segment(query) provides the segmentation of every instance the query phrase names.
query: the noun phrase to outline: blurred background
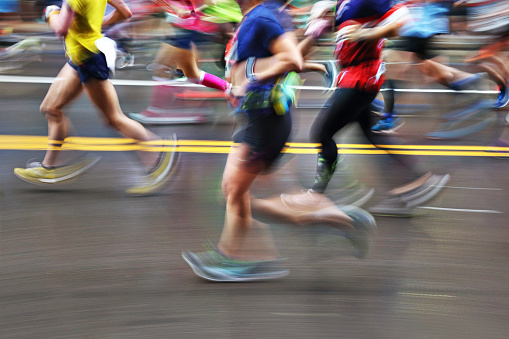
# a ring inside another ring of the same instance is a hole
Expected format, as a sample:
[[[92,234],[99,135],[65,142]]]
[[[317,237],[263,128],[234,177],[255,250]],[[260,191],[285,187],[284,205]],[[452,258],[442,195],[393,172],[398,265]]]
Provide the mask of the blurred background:
[[[42,158],[47,145],[47,122],[38,109],[50,85],[66,61],[62,43],[41,19],[46,0],[0,0],[0,223],[0,338],[467,338],[506,338],[509,331],[509,290],[506,283],[509,276],[509,208],[507,106],[502,106],[507,89],[493,80],[493,73],[509,82],[507,39],[509,27],[508,1],[412,1],[414,20],[430,39],[429,52],[437,63],[476,76],[474,82],[457,90],[436,81],[422,70],[422,61],[407,51],[406,39],[399,37],[386,41],[387,79],[391,80],[374,102],[373,125],[385,117],[388,92],[393,93],[395,123],[384,133],[401,143],[397,151],[415,160],[423,170],[452,175],[441,195],[421,206],[413,218],[375,217],[379,228],[372,257],[361,261],[350,256],[350,244],[342,237],[323,231],[323,227],[297,227],[260,215],[254,216],[270,225],[276,242],[292,274],[279,281],[248,284],[212,284],[199,280],[180,257],[183,249],[199,250],[206,241],[216,242],[225,219],[221,180],[229,143],[235,127],[233,113],[221,93],[188,82],[176,69],[154,62],[164,39],[178,33],[163,9],[146,10],[144,1],[127,2],[135,15],[131,20],[105,30],[117,43],[116,73],[113,79],[124,112],[161,136],[178,135],[181,155],[178,174],[164,193],[139,199],[123,194],[141,174],[133,154],[118,147],[123,141],[107,126],[85,94],[65,109],[73,124],[74,148],[102,156],[101,162],[77,180],[64,186],[36,187],[14,177],[13,169]],[[322,73],[305,73],[293,116],[292,146],[283,158],[276,173],[254,185],[254,196],[267,197],[310,187],[315,175],[316,153],[308,143],[310,125],[331,94]],[[405,181],[408,175],[390,156],[370,146],[355,124],[336,135],[348,165],[347,172],[376,193],[363,207],[375,206],[389,189]],[[195,46],[201,70],[224,78],[224,49],[233,29],[232,23]],[[331,32],[321,38],[309,59],[328,66],[334,59],[335,35]],[[313,1],[296,0],[288,4],[302,39]],[[331,181],[331,190],[342,188],[342,172]],[[439,4],[441,9],[433,12],[424,4]]]

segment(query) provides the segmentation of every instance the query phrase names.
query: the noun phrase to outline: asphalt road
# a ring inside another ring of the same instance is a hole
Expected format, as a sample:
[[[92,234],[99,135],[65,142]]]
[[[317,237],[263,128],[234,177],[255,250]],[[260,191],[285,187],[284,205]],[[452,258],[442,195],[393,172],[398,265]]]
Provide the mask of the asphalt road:
[[[493,158],[485,152],[464,155],[455,146],[486,146],[505,129],[500,121],[479,133],[449,141],[428,140],[422,136],[438,127],[440,114],[450,110],[456,99],[451,93],[402,93],[397,102],[429,105],[408,115],[398,135],[405,144],[429,146],[425,150],[412,146],[421,167],[453,176],[441,196],[425,205],[421,216],[410,219],[377,218],[378,232],[373,257],[362,261],[351,257],[349,244],[342,238],[266,219],[291,272],[287,278],[267,283],[231,284],[206,283],[195,276],[179,255],[183,249],[200,250],[207,240],[216,241],[223,223],[224,207],[219,184],[226,157],[224,151],[208,146],[198,150],[181,148],[180,172],[169,187],[159,195],[145,198],[127,197],[123,192],[141,175],[132,152],[116,151],[114,147],[97,152],[103,159],[77,181],[64,186],[41,188],[21,181],[13,175],[13,168],[24,166],[27,160],[44,156],[38,142],[13,141],[6,136],[46,136],[47,124],[37,110],[49,86],[43,79],[55,76],[65,61],[59,52],[43,54],[43,61],[26,66],[9,80],[0,74],[0,108],[2,115],[0,153],[0,338],[424,338],[506,338],[509,331],[509,290],[507,286],[509,253],[507,160]],[[405,174],[386,155],[354,150],[346,157],[356,177],[377,191],[368,206],[382,198],[385,191],[405,179]],[[181,141],[230,141],[233,125],[224,102],[205,102],[215,112],[208,123],[196,125],[150,126],[151,130],[164,136],[176,132]],[[269,196],[310,184],[313,177],[315,154],[296,154],[271,183],[257,182],[254,192],[258,197]],[[118,134],[107,127],[84,95],[67,108],[77,136],[97,138],[119,138]],[[124,112],[138,112],[148,106],[151,86],[116,86]],[[319,109],[295,109],[293,142],[307,142],[309,126]],[[368,147],[354,125],[338,137],[338,142]],[[118,71],[116,80],[150,80],[150,73],[142,69]],[[324,99],[320,91],[302,91],[302,103]],[[430,147],[442,146],[453,153],[430,153]],[[413,78],[408,88],[424,88],[422,82]],[[305,85],[320,85],[319,81],[311,75]],[[218,72],[212,64],[208,70]]]

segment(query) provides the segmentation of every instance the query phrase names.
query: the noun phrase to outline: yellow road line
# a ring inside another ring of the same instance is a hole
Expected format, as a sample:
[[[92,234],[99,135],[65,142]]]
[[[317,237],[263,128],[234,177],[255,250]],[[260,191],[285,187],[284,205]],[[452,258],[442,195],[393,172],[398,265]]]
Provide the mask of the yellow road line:
[[[56,149],[90,151],[150,151],[157,152],[163,149],[160,141],[137,143],[134,139],[120,138],[69,137],[62,146],[57,146],[60,142],[53,141],[49,147],[48,137],[42,136],[0,135],[0,149],[7,150],[39,150]],[[367,144],[337,144],[342,154],[364,154],[371,155],[392,153],[390,154],[414,155],[447,156],[490,157],[495,156],[505,157],[509,156],[509,148],[505,147],[446,145],[378,145],[386,150],[380,149],[373,145]],[[227,154],[234,142],[228,141],[198,140],[178,140],[177,152],[198,153],[206,153]],[[284,150],[285,153],[302,154],[316,154],[319,144],[307,143],[288,143],[289,147]]]

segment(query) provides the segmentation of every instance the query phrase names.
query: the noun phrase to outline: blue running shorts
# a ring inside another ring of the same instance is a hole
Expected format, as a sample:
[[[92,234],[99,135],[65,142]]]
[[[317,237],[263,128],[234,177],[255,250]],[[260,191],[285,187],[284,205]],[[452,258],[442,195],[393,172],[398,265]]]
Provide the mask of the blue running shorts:
[[[101,52],[92,56],[79,65],[75,65],[70,62],[69,63],[78,73],[81,82],[86,83],[90,78],[94,78],[100,80],[104,80],[109,79],[110,75],[110,71],[107,66],[106,59],[103,53]]]

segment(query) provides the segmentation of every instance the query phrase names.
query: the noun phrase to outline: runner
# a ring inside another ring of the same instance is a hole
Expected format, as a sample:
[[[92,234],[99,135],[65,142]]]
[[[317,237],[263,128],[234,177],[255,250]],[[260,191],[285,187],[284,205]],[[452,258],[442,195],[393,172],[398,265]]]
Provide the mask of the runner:
[[[298,45],[299,50],[304,59],[304,63],[302,68],[301,73],[308,72],[318,72],[323,74],[323,86],[328,90],[333,89],[335,85],[335,80],[337,76],[337,69],[335,63],[332,61],[328,61],[320,63],[316,62],[310,62],[306,60],[311,51],[312,45],[308,43],[305,39],[299,42],[298,39],[293,22],[292,11],[288,8],[289,1],[277,0],[271,0],[269,1],[265,1],[264,4],[280,22],[284,30]]]
[[[467,7],[468,21],[468,29],[471,34],[489,35],[493,38],[488,39],[482,46],[480,50],[467,57],[466,62],[477,64],[489,64],[500,76],[504,81],[498,84],[499,92],[492,107],[498,109],[503,109],[509,104],[509,60],[505,54],[509,45],[509,3],[505,0],[477,1],[479,0],[461,0],[461,4]],[[495,147],[504,147],[495,151],[506,153],[509,146],[509,131],[504,127],[499,136],[490,146]],[[505,117],[504,124],[509,125],[509,112]],[[508,157],[498,157],[502,159],[508,159]]]
[[[153,79],[162,83],[153,87],[148,108],[140,113],[133,113],[129,115],[134,119],[145,123],[175,123],[180,117],[172,100],[167,98],[175,96],[174,90],[168,80],[185,77],[188,82],[201,85],[227,93],[231,87],[228,82],[214,75],[201,70],[198,64],[198,57],[197,44],[216,40],[219,36],[221,25],[231,23],[238,23],[242,18],[239,7],[234,0],[205,0],[202,6],[195,8],[194,1],[182,0],[178,1],[168,1],[167,5],[163,6],[167,12],[174,29],[174,34],[163,42],[151,66],[153,70]],[[191,113],[183,112],[184,116]]]
[[[288,270],[282,267],[278,252],[267,227],[252,218],[250,196],[249,190],[254,180],[263,172],[270,168],[279,157],[290,134],[291,126],[291,116],[289,105],[292,94],[283,83],[291,83],[296,71],[302,70],[303,61],[294,39],[286,34],[282,26],[261,0],[247,0],[240,3],[244,18],[234,37],[230,42],[227,51],[227,78],[231,79],[234,86],[233,94],[238,103],[237,119],[241,125],[233,137],[236,145],[231,148],[223,175],[223,193],[226,199],[226,214],[224,226],[218,245],[205,252],[197,253],[186,251],[182,253],[183,257],[197,275],[207,280],[220,281],[249,281],[279,278],[288,274]],[[348,230],[365,225],[374,225],[374,221],[369,214],[353,210],[350,216],[334,207],[331,212],[337,224],[340,219]],[[363,256],[367,251],[361,240],[367,239],[354,232],[352,236],[354,244],[361,248],[359,255]],[[308,223],[304,215],[299,221]],[[314,221],[321,219],[308,214]],[[274,97],[283,99],[277,101]]]
[[[69,122],[63,110],[65,106],[78,97],[84,89],[94,104],[101,112],[109,125],[116,129],[125,136],[141,142],[158,144],[163,149],[158,156],[157,152],[139,152],[140,158],[149,171],[143,179],[142,183],[127,190],[126,193],[134,195],[145,195],[154,193],[162,189],[169,179],[175,167],[178,153],[175,153],[176,141],[175,137],[168,143],[147,130],[140,124],[126,117],[121,110],[116,92],[109,78],[115,57],[115,45],[113,41],[102,36],[101,27],[129,18],[132,13],[122,0],[109,0],[108,3],[115,8],[109,15],[103,17],[107,0],[68,0],[62,4],[61,10],[57,5],[48,6],[45,11],[45,17],[56,36],[65,38],[66,54],[69,60],[62,69],[51,86],[41,105],[41,111],[48,119],[49,147],[42,162],[30,165],[26,168],[15,168],[14,173],[21,179],[34,184],[53,184],[62,183],[79,175],[92,166],[99,159],[88,157],[62,166],[58,161],[59,156],[65,145],[65,139],[69,133]]]
[[[478,74],[471,74],[443,64],[438,60],[438,56],[431,50],[431,45],[437,35],[449,33],[449,20],[447,15],[450,10],[450,1],[439,1],[415,0],[411,1],[402,1],[410,11],[410,19],[402,25],[400,30],[401,42],[397,43],[394,48],[387,51],[391,53],[399,53],[408,61],[407,65],[402,67],[398,72],[404,74],[408,71],[409,67],[416,64],[419,72],[439,83],[454,90],[464,90],[478,83],[481,79]],[[388,91],[383,91],[384,99],[390,103],[381,118],[373,127],[373,131],[379,133],[390,133],[396,130],[402,122],[390,106],[394,101],[394,90],[388,85]],[[479,69],[480,73],[486,69]]]
[[[502,54],[507,48],[509,44],[509,2],[506,0],[491,0],[487,1],[471,0],[463,0],[458,3],[467,6],[467,11],[469,19],[468,24],[468,28],[471,34],[491,35],[493,38],[487,40],[482,46],[480,50],[471,55],[466,58],[466,62],[477,64],[489,64],[493,71],[502,80],[497,82],[499,93],[493,105],[493,108],[504,108],[509,102],[509,60]]]
[[[336,9],[336,20],[335,24],[338,28],[338,40],[335,54],[342,68],[338,77],[337,88],[325,108],[319,114],[311,128],[311,142],[322,144],[318,156],[316,178],[311,189],[303,193],[282,195],[285,204],[295,209],[313,207],[323,199],[325,191],[337,167],[343,167],[344,159],[338,153],[337,145],[333,138],[336,133],[352,122],[358,122],[364,134],[371,143],[379,148],[396,140],[381,138],[371,130],[371,105],[383,83],[385,66],[381,58],[384,37],[397,36],[399,29],[408,17],[408,9],[402,4],[392,6],[390,0],[343,0],[338,2]],[[409,175],[416,179],[407,184],[390,191],[386,200],[368,210],[374,214],[398,216],[413,216],[415,206],[434,197],[448,180],[450,175],[435,175],[431,173],[418,173],[406,157],[391,154],[389,149],[390,154],[407,169]]]

